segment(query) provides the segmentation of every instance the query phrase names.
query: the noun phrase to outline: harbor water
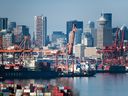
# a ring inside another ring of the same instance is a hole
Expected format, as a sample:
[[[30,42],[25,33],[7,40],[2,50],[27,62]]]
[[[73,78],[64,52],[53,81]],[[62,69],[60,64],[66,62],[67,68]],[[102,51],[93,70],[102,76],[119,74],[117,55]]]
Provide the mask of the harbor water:
[[[58,86],[70,86],[72,88],[74,95],[75,96],[128,96],[128,73],[122,74],[115,74],[103,73],[99,73],[97,74],[93,77],[82,77],[66,78],[68,77],[63,78],[59,78],[46,80],[40,79],[31,79],[15,80],[10,80],[12,81],[16,84],[20,84],[24,86],[27,85],[29,85],[31,83],[40,85],[44,85],[51,84],[55,86],[57,85]],[[6,80],[0,83],[4,83],[9,80]]]

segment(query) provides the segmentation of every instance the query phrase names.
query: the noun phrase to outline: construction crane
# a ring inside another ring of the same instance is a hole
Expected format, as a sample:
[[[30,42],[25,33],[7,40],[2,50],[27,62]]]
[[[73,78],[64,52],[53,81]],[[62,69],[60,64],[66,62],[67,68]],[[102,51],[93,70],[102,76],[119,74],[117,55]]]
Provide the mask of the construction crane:
[[[73,71],[73,75],[74,73],[74,64],[73,51],[74,42],[75,34],[76,30],[77,32],[76,24],[73,24],[72,30],[69,35],[69,41],[67,46],[68,48],[67,47],[68,51],[67,54],[68,56],[69,54],[72,59]],[[66,64],[68,69],[69,69],[68,58],[68,57],[67,55],[67,59],[66,63],[68,64]]]
[[[72,55],[73,53],[73,49],[74,43],[75,33],[77,30],[76,26],[77,25],[73,24],[72,30],[69,35],[69,39],[68,48],[68,55]]]
[[[74,68],[73,55],[73,49],[74,43],[75,33],[77,30],[76,26],[74,23],[72,26],[72,29],[70,33],[69,34],[69,39],[68,43],[66,47],[66,51],[65,54],[63,50],[57,50],[59,51],[55,52],[55,56],[56,60],[55,61],[55,65],[57,70],[60,69],[58,70],[63,70],[63,68],[64,66],[67,71],[69,68],[69,64],[68,63],[69,55],[72,59],[73,71],[74,74]],[[59,60],[58,62],[58,56],[61,55],[65,55],[66,57],[66,65],[62,66],[60,65],[62,64],[58,64]]]

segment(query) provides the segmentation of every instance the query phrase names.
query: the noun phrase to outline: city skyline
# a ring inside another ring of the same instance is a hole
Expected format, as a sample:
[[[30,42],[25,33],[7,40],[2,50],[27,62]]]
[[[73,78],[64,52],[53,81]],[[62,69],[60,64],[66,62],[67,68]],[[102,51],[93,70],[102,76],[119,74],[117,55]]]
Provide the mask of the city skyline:
[[[84,28],[89,20],[96,22],[102,11],[103,12],[112,13],[113,15],[113,26],[120,26],[124,24],[128,25],[127,20],[126,20],[128,16],[124,10],[125,10],[128,8],[127,3],[128,1],[124,0],[123,1],[125,2],[120,1],[112,0],[114,1],[109,0],[105,1],[101,0],[96,1],[92,0],[53,0],[55,1],[47,0],[38,0],[38,2],[34,0],[26,0],[28,1],[22,0],[10,0],[12,1],[4,0],[0,0],[3,3],[0,3],[0,9],[1,13],[0,17],[7,17],[11,22],[16,20],[17,24],[24,25],[24,24],[28,26],[30,29],[30,33],[32,34],[34,30],[34,16],[41,15],[43,15],[47,17],[48,21],[48,34],[52,34],[53,31],[64,31],[62,32],[66,33],[66,21],[75,20],[83,21],[84,23]],[[121,10],[118,10],[119,9]],[[124,14],[126,15],[123,15]]]

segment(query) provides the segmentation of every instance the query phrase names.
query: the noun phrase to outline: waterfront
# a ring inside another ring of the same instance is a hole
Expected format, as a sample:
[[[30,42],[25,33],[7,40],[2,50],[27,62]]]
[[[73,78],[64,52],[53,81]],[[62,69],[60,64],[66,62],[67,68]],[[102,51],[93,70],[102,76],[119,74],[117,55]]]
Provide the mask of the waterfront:
[[[99,73],[94,77],[83,77],[79,78],[81,77],[69,78],[61,78],[46,80],[38,79],[32,80],[34,79],[28,80],[29,79],[17,80],[11,80],[16,84],[20,84],[24,86],[25,85],[29,85],[31,83],[41,85],[41,84],[45,85],[49,84],[61,86],[63,85],[65,86],[69,86],[73,89],[75,96],[127,96],[128,94],[127,88],[128,82],[127,83],[128,79],[128,75],[127,73],[125,74],[113,74],[103,73]],[[5,80],[4,83],[8,81],[9,80]]]

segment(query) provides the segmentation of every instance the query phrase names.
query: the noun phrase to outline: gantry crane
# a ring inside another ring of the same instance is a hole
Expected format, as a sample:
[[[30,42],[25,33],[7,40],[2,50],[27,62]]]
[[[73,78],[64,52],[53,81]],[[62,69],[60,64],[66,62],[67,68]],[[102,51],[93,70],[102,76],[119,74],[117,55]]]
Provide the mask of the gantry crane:
[[[27,53],[27,57],[29,55],[30,57],[32,51],[33,52],[40,52],[40,50],[35,50],[30,48],[30,36],[24,36],[24,37],[20,44],[18,45],[14,45],[14,47],[12,48],[2,49],[4,48],[0,47],[0,51],[2,64],[4,64],[4,56],[5,52],[7,54],[12,54],[13,56],[13,62],[11,63],[15,64],[15,57],[18,56],[19,61],[22,61],[23,63],[23,59],[26,57],[22,55],[26,55]],[[1,47],[2,45],[2,38],[0,38],[0,42],[1,40],[0,45]],[[21,65],[21,62],[20,63]]]
[[[125,55],[127,51],[128,53],[128,45],[127,43],[125,47],[124,44],[124,30],[123,30],[119,28],[117,28],[116,35],[116,37],[113,44],[110,46],[106,46],[105,48],[97,50],[99,51],[97,51],[100,55],[101,53],[103,58],[102,59],[102,63],[103,65],[106,64],[110,66],[111,69],[111,66],[117,66],[115,67],[120,66],[125,66],[127,62],[126,59],[126,55]],[[121,38],[119,38],[119,33],[121,33]]]

